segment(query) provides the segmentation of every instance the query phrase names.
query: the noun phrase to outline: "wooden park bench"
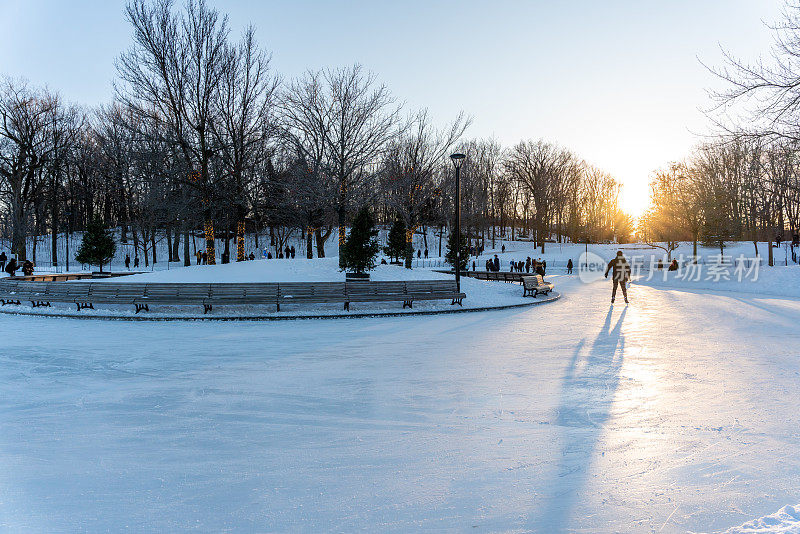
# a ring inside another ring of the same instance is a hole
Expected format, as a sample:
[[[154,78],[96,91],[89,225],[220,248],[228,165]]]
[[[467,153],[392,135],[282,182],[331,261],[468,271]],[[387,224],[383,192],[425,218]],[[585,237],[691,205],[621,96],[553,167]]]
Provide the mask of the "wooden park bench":
[[[540,293],[546,295],[554,289],[554,284],[544,281],[542,276],[537,274],[538,275],[526,276],[522,278],[524,291],[522,296],[531,296],[535,297]]]
[[[349,310],[351,302],[402,302],[404,307],[413,307],[413,301],[450,299],[452,304],[461,304],[465,294],[457,291],[454,280],[408,281],[387,281],[267,283],[181,283],[47,282],[18,281],[8,279],[0,281],[0,305],[12,304],[21,305],[22,301],[29,301],[33,307],[50,306],[52,302],[73,303],[80,310],[88,308],[94,310],[94,304],[110,304],[133,305],[137,313],[150,310],[150,304],[175,305],[202,305],[205,313],[211,311],[214,305],[275,305],[279,312],[281,305],[292,304],[333,303],[343,304],[345,310]]]

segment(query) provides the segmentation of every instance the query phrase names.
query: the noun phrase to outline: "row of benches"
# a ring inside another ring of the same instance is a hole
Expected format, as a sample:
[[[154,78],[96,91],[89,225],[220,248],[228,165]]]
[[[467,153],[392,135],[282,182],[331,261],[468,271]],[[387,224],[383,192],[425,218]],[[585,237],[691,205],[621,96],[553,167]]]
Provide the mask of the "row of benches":
[[[95,304],[118,304],[135,306],[136,313],[149,310],[149,304],[176,305],[202,305],[205,313],[211,311],[214,305],[275,305],[278,312],[284,304],[338,303],[344,305],[344,309],[349,310],[352,302],[402,302],[404,307],[413,308],[414,301],[431,300],[451,300],[453,304],[461,304],[466,295],[458,291],[454,280],[323,282],[259,283],[139,283],[91,282],[34,282],[5,279],[0,281],[0,303],[21,305],[23,301],[30,302],[33,307],[50,306],[52,302],[76,304],[78,311],[87,308],[93,309]]]
[[[489,280],[522,283],[522,279],[525,277],[535,276],[536,274],[504,271],[467,271],[463,273],[466,277],[467,276],[481,280]]]

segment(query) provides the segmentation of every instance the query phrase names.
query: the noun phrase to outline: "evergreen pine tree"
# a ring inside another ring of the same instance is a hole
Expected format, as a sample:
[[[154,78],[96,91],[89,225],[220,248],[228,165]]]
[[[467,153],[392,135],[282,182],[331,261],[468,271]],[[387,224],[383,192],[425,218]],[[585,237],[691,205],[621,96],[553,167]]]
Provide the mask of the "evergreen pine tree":
[[[106,229],[102,222],[98,219],[94,219],[88,225],[80,246],[74,259],[82,263],[92,265],[98,265],[102,273],[103,265],[111,261],[116,251],[116,244],[112,232]]]
[[[460,252],[459,256],[460,264],[460,271],[464,271],[467,270],[467,266],[469,259],[469,245],[465,236],[461,233],[460,242]],[[455,232],[451,232],[448,238],[447,249],[445,259],[447,263],[455,267],[456,260],[455,247]]]
[[[401,216],[398,215],[395,220],[388,234],[387,245],[384,249],[384,253],[392,259],[398,258],[404,255],[406,246],[405,237],[406,230],[405,228],[405,224]]]
[[[353,221],[351,230],[340,252],[340,263],[343,268],[359,274],[375,268],[375,258],[381,249],[377,241],[378,232],[374,226],[374,221],[371,215],[369,208],[365,206],[359,210]]]

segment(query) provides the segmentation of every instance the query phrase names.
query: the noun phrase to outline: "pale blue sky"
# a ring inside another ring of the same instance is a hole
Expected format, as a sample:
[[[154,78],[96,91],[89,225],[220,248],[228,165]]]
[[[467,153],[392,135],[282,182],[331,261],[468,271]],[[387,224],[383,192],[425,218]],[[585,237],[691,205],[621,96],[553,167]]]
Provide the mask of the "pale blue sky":
[[[698,108],[708,104],[705,90],[715,82],[697,60],[720,63],[719,44],[748,59],[766,53],[772,37],[761,21],[775,21],[781,10],[782,0],[572,1],[402,1],[279,1],[209,0],[228,15],[236,33],[252,21],[262,44],[273,52],[274,65],[287,79],[307,69],[360,63],[377,74],[409,108],[427,106],[439,121],[449,120],[462,109],[475,118],[469,136],[493,136],[506,145],[524,138],[545,138],[567,146],[592,163],[606,169],[625,183],[624,207],[636,213],[644,207],[649,172],[685,155],[708,126]],[[23,77],[61,92],[66,99],[83,104],[105,103],[113,97],[114,59],[130,44],[130,31],[123,17],[124,0],[0,0],[0,73]]]

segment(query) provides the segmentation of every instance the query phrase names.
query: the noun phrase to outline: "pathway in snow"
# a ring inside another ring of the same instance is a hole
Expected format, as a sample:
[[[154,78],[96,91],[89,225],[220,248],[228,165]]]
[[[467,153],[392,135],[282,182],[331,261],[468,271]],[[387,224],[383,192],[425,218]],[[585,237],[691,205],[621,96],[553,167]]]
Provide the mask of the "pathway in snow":
[[[608,304],[610,284],[563,282],[563,300],[546,306],[466,315],[288,323],[144,324],[0,316],[0,530],[55,532],[82,530],[200,531],[486,531],[671,532],[723,530],[800,502],[800,365],[800,300],[634,286],[631,306]]]

